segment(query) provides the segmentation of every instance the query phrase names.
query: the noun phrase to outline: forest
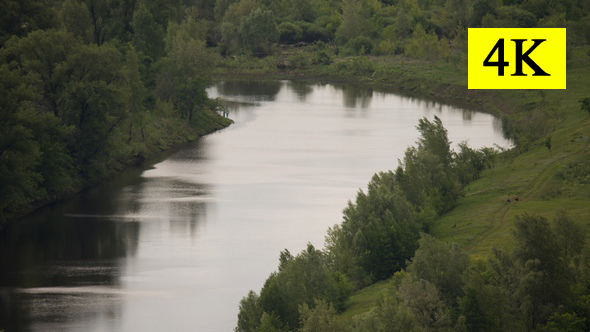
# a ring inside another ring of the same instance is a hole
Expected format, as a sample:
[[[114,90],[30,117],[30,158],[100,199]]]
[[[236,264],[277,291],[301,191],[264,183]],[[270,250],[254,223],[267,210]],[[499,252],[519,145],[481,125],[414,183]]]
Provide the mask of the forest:
[[[0,3],[0,135],[0,222],[19,216],[47,203],[64,198],[111,175],[127,166],[139,163],[158,152],[228,125],[230,121],[216,114],[217,103],[207,98],[206,91],[214,58],[205,47],[205,33],[194,8],[176,3],[157,3],[129,1],[4,1]]]

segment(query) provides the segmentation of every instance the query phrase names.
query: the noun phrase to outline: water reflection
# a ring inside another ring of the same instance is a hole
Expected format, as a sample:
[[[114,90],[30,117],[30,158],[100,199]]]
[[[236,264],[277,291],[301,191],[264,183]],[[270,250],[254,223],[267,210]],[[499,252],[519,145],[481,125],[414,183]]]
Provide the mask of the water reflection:
[[[307,98],[308,95],[312,93],[314,89],[313,86],[308,83],[299,81],[287,81],[286,84],[287,88],[288,88],[292,91],[293,91],[299,101],[305,102]]]
[[[342,91],[343,97],[343,104],[348,108],[355,108],[366,109],[370,106],[373,95],[373,89],[360,87],[352,85],[335,85],[336,88]]]
[[[223,100],[235,125],[186,145],[143,169],[133,170],[84,193],[65,203],[55,205],[0,231],[0,329],[31,331],[231,331],[234,327],[240,299],[250,289],[258,289],[276,266],[278,252],[285,248],[298,253],[309,241],[321,248],[326,228],[341,221],[341,210],[376,172],[394,168],[408,146],[414,143],[418,135],[415,126],[421,117],[439,116],[449,131],[450,139],[456,143],[469,138],[473,147],[499,143],[506,146],[497,128],[502,122],[489,116],[443,105],[347,85],[308,85],[301,82],[231,81],[219,83],[208,91],[209,95]]]
[[[283,85],[280,81],[241,80],[240,80],[238,81],[224,81],[218,84],[216,87],[219,91],[219,93],[227,97],[238,96],[243,99],[254,101],[274,101],[277,95],[280,91]]]
[[[110,221],[76,215],[68,216],[42,213],[22,224],[10,224],[0,232],[0,303],[0,327],[9,331],[26,329],[29,324],[64,322],[74,315],[76,321],[119,311],[116,305],[117,301],[110,300],[117,294],[109,294],[105,289],[117,288],[120,282],[121,268],[120,258],[131,257],[136,253],[139,239],[140,223],[131,221],[126,222]],[[89,292],[88,285],[101,286],[97,292]]]

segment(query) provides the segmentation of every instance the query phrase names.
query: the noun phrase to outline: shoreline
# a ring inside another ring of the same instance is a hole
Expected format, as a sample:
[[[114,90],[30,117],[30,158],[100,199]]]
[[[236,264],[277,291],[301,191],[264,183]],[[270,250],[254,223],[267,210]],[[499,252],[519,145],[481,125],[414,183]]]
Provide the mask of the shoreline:
[[[212,126],[205,128],[201,128],[197,126],[191,126],[191,132],[187,135],[182,135],[182,137],[176,137],[172,134],[169,136],[174,140],[163,146],[154,145],[146,149],[145,154],[129,156],[128,162],[112,169],[107,175],[90,183],[83,184],[79,187],[72,191],[67,192],[57,198],[48,200],[33,202],[26,208],[0,222],[0,231],[8,224],[16,222],[33,214],[45,208],[62,203],[73,198],[78,195],[99,185],[105,181],[110,181],[124,172],[129,171],[135,168],[143,169],[148,165],[158,161],[162,157],[174,152],[183,146],[191,143],[205,136],[226,128],[234,122],[229,119],[225,118],[213,111],[221,121],[214,121]]]

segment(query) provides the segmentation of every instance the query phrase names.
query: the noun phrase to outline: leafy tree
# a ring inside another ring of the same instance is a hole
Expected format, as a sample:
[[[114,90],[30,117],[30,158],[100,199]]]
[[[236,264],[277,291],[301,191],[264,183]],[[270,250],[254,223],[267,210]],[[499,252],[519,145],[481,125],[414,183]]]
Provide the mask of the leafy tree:
[[[135,49],[132,45],[129,45],[125,55],[125,64],[123,70],[123,74],[125,77],[126,88],[125,93],[126,107],[129,112],[129,127],[127,143],[134,141],[145,141],[144,124],[144,101],[147,96],[147,91],[141,79],[139,59],[138,55]]]
[[[481,27],[482,18],[489,14],[495,15],[495,8],[493,2],[484,0],[478,0],[473,3],[473,7],[471,19],[471,27]],[[463,22],[466,23],[468,22]]]
[[[469,147],[466,142],[461,142],[459,145],[459,152],[455,154],[454,160],[455,162],[456,173],[462,185],[464,186],[470,182],[479,178],[482,171],[491,166],[491,162],[487,159],[493,156],[493,149],[487,148],[488,149],[475,150]]]
[[[355,37],[364,36],[368,36],[373,31],[370,22],[371,14],[371,8],[368,1],[362,0],[343,0],[342,21],[336,32],[336,36],[340,43],[344,43]]]
[[[133,31],[133,35],[132,40],[135,47],[144,54],[154,59],[157,59],[163,55],[165,49],[164,46],[164,28],[155,21],[153,16],[143,1],[140,1],[134,12],[131,24]]]
[[[581,110],[588,112],[589,116],[590,114],[590,97],[587,97],[579,100]]]
[[[278,27],[280,37],[279,39],[281,43],[289,44],[293,44],[300,41],[303,38],[301,26],[288,22],[282,22]]]
[[[561,252],[561,255],[567,263],[576,265],[579,264],[579,259],[585,246],[586,238],[584,229],[582,225],[574,220],[567,214],[565,210],[560,209],[556,211],[553,221],[552,229],[554,234],[557,245]]]
[[[242,18],[239,27],[239,31],[240,41],[242,49],[247,49],[252,55],[261,56],[269,54],[271,51],[271,46],[279,41],[279,32],[277,24],[275,22],[273,12],[269,10],[264,10],[260,8],[257,8],[248,15]]]
[[[328,303],[324,300],[314,299],[315,308],[310,308],[307,302],[299,306],[301,324],[300,332],[340,332],[345,331],[345,325],[338,319],[336,311],[331,303]]]
[[[65,89],[69,80],[68,63],[67,59],[79,45],[76,39],[69,33],[64,31],[48,30],[38,30],[33,32],[26,37],[20,39],[16,38],[9,41],[5,47],[6,61],[11,62],[26,74],[30,76],[34,83],[42,92],[43,98],[40,106],[52,112],[55,116],[62,117],[64,112],[63,107]]]
[[[160,70],[156,79],[156,92],[160,98],[172,102],[179,111],[181,116],[189,122],[193,119],[193,114],[204,107],[207,100],[205,89],[209,82],[213,58],[205,48],[205,41],[194,34],[198,26],[193,17],[189,17],[178,26],[169,29],[167,39],[167,55],[160,63]]]
[[[334,238],[329,241],[327,245],[328,250],[336,260],[335,264],[345,273],[357,283],[362,285],[367,277],[377,280],[386,279],[405,266],[405,262],[413,255],[417,245],[418,233],[421,227],[417,220],[416,214],[413,208],[407,201],[395,183],[393,173],[389,172],[375,175],[369,184],[367,193],[360,191],[357,195],[355,203],[350,203],[344,211],[344,218],[341,228],[335,228]],[[358,271],[357,267],[361,268],[363,272]],[[351,266],[352,263],[358,267]]]
[[[0,0],[0,10],[0,48],[12,36],[24,37],[29,33],[38,29],[47,29],[55,26],[55,12],[52,10],[51,1],[47,0]]]
[[[260,325],[257,331],[262,332],[284,332],[288,331],[277,315],[273,313],[270,314],[266,312],[264,312],[261,319]]]
[[[452,328],[451,312],[450,308],[443,300],[440,296],[440,293],[436,286],[426,280],[420,280],[411,278],[407,278],[402,281],[399,289],[399,293],[404,305],[410,309],[420,326],[428,330],[438,331]]]
[[[71,33],[84,43],[91,43],[93,40],[93,28],[90,15],[86,3],[74,0],[65,0],[62,5],[59,14],[61,24],[65,30]]]
[[[276,315],[290,329],[296,329],[300,323],[300,317],[299,306],[305,304],[310,308],[315,305],[314,299],[320,299],[333,304],[334,308],[340,311],[344,309],[344,304],[352,291],[352,287],[344,275],[330,270],[323,252],[317,250],[309,243],[308,248],[292,259],[289,253],[281,254],[281,262],[278,272],[272,274],[266,281],[260,293],[260,303],[263,310],[268,313]]]
[[[579,317],[574,313],[568,313],[560,314],[556,313],[551,316],[546,326],[541,330],[548,332],[581,332],[586,330],[586,323],[585,325],[586,318]]]
[[[19,93],[27,93],[16,71],[11,71],[6,64],[0,64],[0,129],[2,133],[0,139],[0,222],[6,217],[18,211],[18,208],[31,202],[33,197],[37,195],[38,186],[42,179],[36,169],[39,164],[41,153],[39,146],[34,139],[33,131],[22,123],[23,117],[20,111]]]
[[[462,277],[468,266],[469,262],[468,256],[455,245],[450,246],[428,235],[423,235],[419,242],[420,247],[416,252],[411,262],[408,266],[408,271],[413,274],[416,278],[426,280],[436,286],[445,302],[451,305],[455,305],[459,297],[463,296],[463,290],[464,282]]]
[[[258,295],[254,292],[250,291],[247,296],[243,298],[240,302],[237,327],[235,329],[236,332],[241,332],[258,331],[261,321],[263,314]]]

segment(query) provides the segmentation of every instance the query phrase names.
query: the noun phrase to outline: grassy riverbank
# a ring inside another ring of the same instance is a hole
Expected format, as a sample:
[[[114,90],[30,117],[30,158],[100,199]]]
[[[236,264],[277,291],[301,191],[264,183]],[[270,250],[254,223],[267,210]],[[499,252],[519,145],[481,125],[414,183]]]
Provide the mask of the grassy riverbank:
[[[552,218],[557,209],[565,209],[572,218],[583,223],[586,230],[590,234],[590,208],[587,203],[590,198],[590,116],[580,109],[579,99],[590,96],[590,56],[586,48],[574,49],[568,64],[568,84],[566,90],[467,90],[467,73],[463,66],[446,62],[432,63],[399,57],[360,57],[338,58],[328,65],[316,65],[290,70],[279,70],[274,64],[281,61],[281,55],[264,59],[241,59],[225,60],[214,74],[221,78],[226,76],[300,79],[313,81],[358,83],[367,86],[467,107],[494,114],[505,119],[506,130],[516,142],[515,148],[499,155],[493,168],[484,172],[481,178],[468,185],[456,208],[436,220],[430,228],[430,234],[446,242],[459,244],[476,260],[487,258],[494,247],[509,250],[514,246],[513,233],[515,216],[524,213]],[[339,316],[346,321],[373,308],[390,286],[386,280],[358,291],[347,302],[347,309]],[[507,195],[519,195],[520,202],[506,203]],[[233,62],[239,62],[242,67],[238,70]]]

